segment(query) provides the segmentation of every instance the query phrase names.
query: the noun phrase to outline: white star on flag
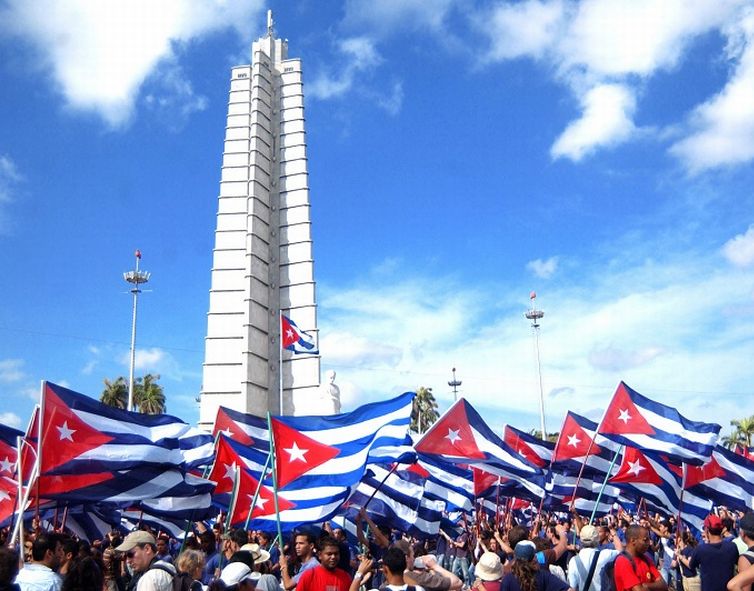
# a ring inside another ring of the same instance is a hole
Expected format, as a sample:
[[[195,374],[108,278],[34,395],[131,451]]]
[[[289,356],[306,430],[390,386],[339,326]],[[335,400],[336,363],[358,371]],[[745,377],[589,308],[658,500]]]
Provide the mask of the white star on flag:
[[[460,429],[456,430],[448,429],[448,433],[445,438],[450,440],[451,444],[455,444],[455,442],[461,439],[461,438],[459,434]]]
[[[233,434],[233,433],[230,428],[231,427],[227,427],[223,432],[228,438],[232,438]]]
[[[13,464],[14,463],[10,462],[9,457],[6,456],[5,460],[0,461],[0,471],[4,471],[11,472],[11,467],[12,469]]]
[[[523,456],[522,457],[526,458],[526,453],[524,449],[522,448],[521,447],[518,451],[519,455]]]
[[[623,424],[627,424],[630,419],[632,418],[627,409],[621,409],[619,413],[618,421],[619,419],[625,423]]]
[[[292,339],[295,335],[294,331],[290,328],[286,330],[286,336],[288,339]]]
[[[568,445],[570,446],[577,447],[581,440],[577,437],[577,434],[573,434],[575,435],[568,436]]]
[[[10,495],[5,491],[4,490],[0,490],[0,502],[2,502],[10,499]]]
[[[233,480],[235,479],[235,475],[237,471],[237,465],[234,461],[232,464],[224,464],[225,468],[225,473],[224,478],[227,478]]]
[[[67,424],[67,420],[61,425],[56,427],[59,432],[59,440],[61,441],[65,439],[69,440],[69,441],[73,442],[73,438],[72,436],[77,430],[70,429]]]
[[[628,471],[628,472],[637,476],[639,476],[639,475],[641,471],[647,469],[643,466],[642,466],[639,460],[638,460],[634,462],[628,461],[628,463],[630,467]]]
[[[283,448],[290,456],[289,461],[292,462],[296,460],[299,460],[307,464],[307,462],[305,455],[310,450],[306,449],[300,449],[295,441],[294,442],[291,448]]]
[[[260,509],[264,510],[264,507],[268,499],[264,499],[261,495],[257,498],[257,505]]]

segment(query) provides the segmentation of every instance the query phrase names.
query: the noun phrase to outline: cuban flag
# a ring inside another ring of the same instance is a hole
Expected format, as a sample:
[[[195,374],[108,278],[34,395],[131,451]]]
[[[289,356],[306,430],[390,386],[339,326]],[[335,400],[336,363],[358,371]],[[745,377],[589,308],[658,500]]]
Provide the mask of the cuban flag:
[[[413,461],[415,456],[408,433],[414,393],[407,392],[393,399],[364,405],[349,413],[329,416],[280,416],[271,418],[272,433],[275,449],[275,466],[278,490],[305,489],[310,486],[355,486],[363,475],[367,464],[402,463]]]
[[[348,501],[348,510],[345,516],[355,519],[359,509],[366,505],[366,512],[375,523],[404,531],[410,531],[416,522],[419,508],[423,495],[423,486],[417,474],[404,470],[390,471],[380,466],[371,466],[367,471]]]
[[[24,437],[24,432],[4,425],[0,425],[0,476],[13,477],[16,471],[17,451],[16,449],[18,437]]]
[[[281,313],[281,342],[283,348],[291,351],[296,354],[307,354],[318,355],[319,351],[316,345],[314,336],[299,329],[295,323],[289,318]]]
[[[46,381],[43,385],[43,401],[42,446],[40,475],[100,473],[140,468],[150,465],[161,467],[164,471],[170,468],[185,470],[206,465],[212,460],[214,439],[207,433],[189,425],[178,418],[168,415],[150,415],[113,408],[88,397]]]
[[[454,464],[446,461],[439,457],[419,454],[418,460],[410,469],[425,478],[424,497],[430,500],[443,502],[447,504],[448,510],[471,511],[473,507],[474,496],[474,484],[472,471],[467,466]]]
[[[754,461],[718,445],[707,463],[700,467],[690,466],[686,467],[685,489],[709,498],[716,504],[723,505],[735,510],[748,511],[754,507]]]
[[[681,518],[691,527],[698,531],[702,530],[704,520],[712,508],[712,501],[707,497],[702,497],[689,491],[685,492],[681,500],[681,494],[683,475],[683,467],[672,463],[667,457],[663,457],[631,447],[625,447],[623,460],[616,474],[610,478],[609,483],[619,488],[630,498],[638,499],[642,498],[655,510],[668,515],[681,514]]]
[[[620,453],[621,444],[616,443],[597,433],[597,423],[570,411],[566,415],[553,454],[552,471],[562,474],[576,475],[580,473],[587,475],[601,476],[608,473],[612,464],[619,459],[615,457],[616,453]],[[582,473],[582,464],[584,468]]]
[[[492,431],[479,414],[465,399],[461,398],[431,427],[415,445],[416,451],[421,454],[438,456],[447,462],[463,463],[518,482],[539,498],[544,497],[544,476],[542,470],[520,455]]]
[[[269,438],[268,421],[264,418],[220,406],[218,409],[212,434],[215,438],[219,432],[228,438],[245,446],[259,450],[266,454],[269,450]]]
[[[533,464],[544,469],[548,468],[553,458],[554,445],[552,442],[539,439],[530,434],[515,428],[509,425],[505,425],[503,435],[504,442]]]
[[[569,512],[572,504],[577,513],[590,513],[594,511],[595,515],[603,516],[609,513],[620,495],[621,490],[610,484],[603,485],[604,480],[601,476],[597,481],[587,477],[583,477],[579,480],[577,475],[561,474],[552,472],[546,486],[548,494],[545,506],[552,510]]]
[[[666,455],[674,462],[679,464],[683,462],[693,465],[702,465],[710,458],[717,442],[721,426],[717,424],[691,421],[682,416],[676,409],[651,400],[635,391],[622,381],[618,386],[600,424],[599,432],[612,440],[627,445]]]

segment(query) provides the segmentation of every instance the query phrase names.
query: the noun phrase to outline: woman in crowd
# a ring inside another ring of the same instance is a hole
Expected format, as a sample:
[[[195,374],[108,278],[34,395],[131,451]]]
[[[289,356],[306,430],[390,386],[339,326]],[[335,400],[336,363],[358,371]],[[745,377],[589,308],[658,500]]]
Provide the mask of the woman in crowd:
[[[186,549],[177,557],[176,566],[179,575],[184,574],[191,578],[192,582],[190,587],[191,591],[202,591],[203,587],[201,581],[203,569],[205,565],[205,556],[203,552],[193,549]]]
[[[568,584],[550,573],[548,569],[540,569],[536,559],[536,548],[533,542],[526,539],[517,543],[514,549],[514,560],[511,566],[511,571],[502,579],[501,591],[567,591],[569,588]]]

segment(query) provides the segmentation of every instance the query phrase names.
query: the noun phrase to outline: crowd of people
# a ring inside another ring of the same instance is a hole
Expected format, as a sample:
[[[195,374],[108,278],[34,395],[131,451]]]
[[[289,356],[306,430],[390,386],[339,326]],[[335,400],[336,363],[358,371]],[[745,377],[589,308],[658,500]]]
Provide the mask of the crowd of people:
[[[267,532],[235,529],[225,532],[219,524],[209,528],[201,522],[181,541],[145,527],[122,536],[115,529],[103,539],[89,543],[58,532],[32,531],[25,534],[23,559],[8,545],[0,546],[0,591],[247,591],[355,591],[376,589],[392,591],[627,591],[751,591],[754,574],[754,513],[734,513],[721,509],[705,518],[702,534],[697,537],[672,519],[622,514],[589,523],[576,513],[567,517],[542,515],[529,527],[508,518],[499,523],[484,518],[463,524],[453,536],[443,531],[433,538],[418,540],[402,532],[377,525],[363,510],[358,514],[354,541],[341,529],[330,526],[293,532],[282,546]]]

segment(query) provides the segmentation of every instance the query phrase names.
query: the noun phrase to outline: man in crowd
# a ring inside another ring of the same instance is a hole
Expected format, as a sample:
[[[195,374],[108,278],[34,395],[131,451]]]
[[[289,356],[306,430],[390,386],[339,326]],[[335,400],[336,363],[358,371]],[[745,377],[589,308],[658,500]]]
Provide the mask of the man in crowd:
[[[281,553],[279,561],[281,574],[282,586],[286,591],[290,591],[296,587],[301,576],[308,570],[314,568],[320,564],[314,554],[315,545],[313,536],[308,533],[298,533],[295,537],[294,548],[297,559],[300,565],[298,572],[293,576],[290,575],[288,567],[288,558],[286,554]]]
[[[714,514],[710,514],[704,521],[704,530],[707,536],[707,542],[697,546],[688,561],[687,566],[692,570],[699,568],[701,580],[701,591],[725,591],[729,580],[734,576],[734,570],[738,561],[738,550],[733,542],[724,540],[722,536],[724,527],[720,518]]]
[[[600,531],[592,525],[584,525],[581,529],[579,535],[582,549],[568,562],[568,580],[570,587],[578,591],[602,591],[600,575],[606,564],[619,555],[622,550],[622,545],[618,539],[619,549],[599,549],[601,535]]]
[[[156,541],[153,535],[145,531],[136,531],[129,534],[120,546],[116,547],[117,551],[125,554],[127,560],[133,571],[134,575],[127,587],[127,591],[172,591],[173,585],[173,579],[176,573],[175,568],[172,564],[157,560],[157,548]]]
[[[418,565],[414,548],[407,540],[399,540],[392,545],[400,550],[406,555],[406,570],[403,576],[409,585],[420,586],[427,591],[457,591],[462,588],[463,582],[458,576],[442,567],[434,556],[424,555],[420,557]]]
[[[616,591],[667,591],[667,585],[652,561],[646,554],[650,545],[649,530],[639,525],[631,525],[626,530],[626,542],[625,553],[618,556],[614,563],[614,578]]]
[[[340,556],[340,546],[338,541],[329,536],[320,540],[318,550],[319,564],[301,573],[296,586],[297,591],[318,591],[322,590],[333,591],[348,591],[351,583],[351,577],[346,571],[338,567]]]
[[[55,534],[39,533],[33,541],[31,549],[31,562],[27,563],[16,577],[16,582],[22,591],[60,591],[62,584],[62,580],[54,571],[61,563],[63,559],[63,549],[62,542],[59,536]]]
[[[230,559],[248,540],[248,536],[247,531],[240,529],[233,529],[221,536],[222,546],[222,552],[217,553],[211,558],[207,560],[203,573],[209,573],[209,578],[215,577],[219,577],[221,569],[229,563]]]

